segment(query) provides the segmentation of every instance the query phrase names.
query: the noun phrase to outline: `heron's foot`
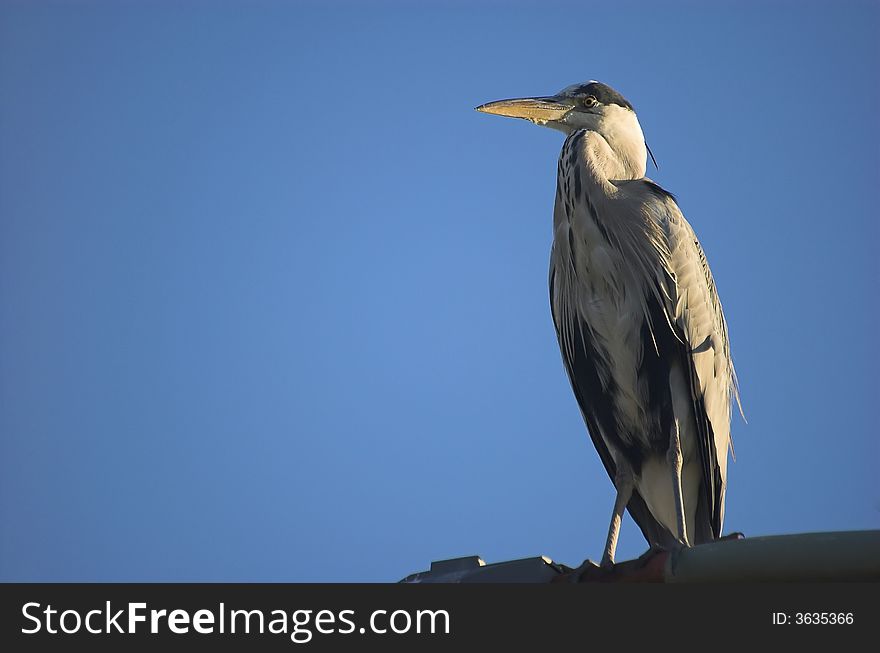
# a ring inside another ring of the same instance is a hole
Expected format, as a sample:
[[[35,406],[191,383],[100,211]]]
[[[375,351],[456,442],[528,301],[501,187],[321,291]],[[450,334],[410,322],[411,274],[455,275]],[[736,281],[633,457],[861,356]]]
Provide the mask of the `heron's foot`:
[[[607,573],[600,565],[593,561],[588,559],[583,562],[578,568],[571,568],[563,565],[564,571],[552,579],[550,583],[575,583],[586,582],[590,579],[598,580],[602,576]]]
[[[740,540],[745,539],[745,535],[741,532],[734,532],[720,537],[718,541]]]
[[[587,560],[579,567],[562,576],[558,582],[582,583],[587,582],[663,582],[665,565],[670,551],[657,547],[651,549],[637,559],[616,563],[611,562],[598,564],[591,560]]]
[[[669,553],[669,550],[665,548],[658,545],[651,545],[649,549],[638,558],[637,561],[643,564],[647,564],[655,557],[664,553]]]

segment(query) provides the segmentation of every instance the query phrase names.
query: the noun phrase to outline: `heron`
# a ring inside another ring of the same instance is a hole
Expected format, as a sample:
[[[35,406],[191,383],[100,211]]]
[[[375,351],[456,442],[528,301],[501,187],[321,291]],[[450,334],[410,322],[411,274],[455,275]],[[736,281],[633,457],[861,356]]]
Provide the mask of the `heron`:
[[[724,515],[732,397],[740,401],[726,324],[716,286],[703,249],[672,194],[646,176],[648,148],[633,105],[609,85],[594,80],[569,86],[552,96],[507,99],[480,105],[478,112],[522,119],[566,134],[558,161],[549,280],[551,313],[566,372],[591,439],[617,491],[600,567],[613,567],[623,512],[628,511],[653,550],[691,546],[721,538]]]

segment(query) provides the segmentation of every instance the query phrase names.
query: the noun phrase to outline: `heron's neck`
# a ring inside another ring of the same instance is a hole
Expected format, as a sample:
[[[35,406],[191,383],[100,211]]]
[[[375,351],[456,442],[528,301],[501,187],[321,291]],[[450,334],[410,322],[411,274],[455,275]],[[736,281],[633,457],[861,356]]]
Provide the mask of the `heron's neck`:
[[[585,160],[588,174],[598,183],[605,184],[615,180],[630,180],[644,177],[646,170],[646,148],[643,140],[637,140],[618,134],[604,134],[593,131],[587,131],[583,139],[583,156]]]

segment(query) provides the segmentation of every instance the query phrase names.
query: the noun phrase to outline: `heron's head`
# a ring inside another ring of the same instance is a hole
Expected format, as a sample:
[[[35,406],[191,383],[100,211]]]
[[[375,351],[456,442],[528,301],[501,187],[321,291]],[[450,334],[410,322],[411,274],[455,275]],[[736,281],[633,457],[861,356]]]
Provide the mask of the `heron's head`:
[[[508,99],[491,102],[475,107],[477,111],[490,114],[525,119],[537,125],[549,127],[568,133],[580,129],[587,129],[601,132],[603,126],[619,123],[638,123],[632,105],[619,93],[607,85],[595,80],[569,86],[552,96]]]
[[[641,169],[641,176],[645,172],[646,147],[643,134],[636,114],[631,104],[619,93],[606,84],[594,80],[569,86],[552,96],[509,99],[492,102],[476,107],[477,112],[524,119],[538,125],[552,128],[568,134],[581,129],[597,132],[603,136],[618,155],[629,160],[634,170]]]

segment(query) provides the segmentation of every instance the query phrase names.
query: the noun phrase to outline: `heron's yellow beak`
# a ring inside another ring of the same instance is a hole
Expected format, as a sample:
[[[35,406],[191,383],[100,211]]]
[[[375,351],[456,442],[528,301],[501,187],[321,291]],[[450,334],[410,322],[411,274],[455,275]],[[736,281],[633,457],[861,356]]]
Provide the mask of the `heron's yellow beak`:
[[[478,106],[476,110],[485,113],[502,116],[525,119],[542,126],[548,122],[561,120],[575,106],[551,97],[543,98],[523,98],[502,100],[488,103]]]

